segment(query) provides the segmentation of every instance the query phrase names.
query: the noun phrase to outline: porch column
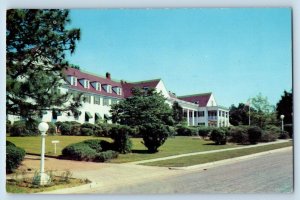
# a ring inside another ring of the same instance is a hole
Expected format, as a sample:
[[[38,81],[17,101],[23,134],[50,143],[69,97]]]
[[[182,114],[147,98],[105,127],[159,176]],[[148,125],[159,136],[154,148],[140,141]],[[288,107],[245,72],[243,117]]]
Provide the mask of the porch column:
[[[192,110],[192,125],[194,126],[195,125],[195,121],[193,120],[195,120],[194,115],[194,113],[195,115],[194,110]]]
[[[189,111],[190,110],[186,109],[187,113],[187,124],[189,127]]]

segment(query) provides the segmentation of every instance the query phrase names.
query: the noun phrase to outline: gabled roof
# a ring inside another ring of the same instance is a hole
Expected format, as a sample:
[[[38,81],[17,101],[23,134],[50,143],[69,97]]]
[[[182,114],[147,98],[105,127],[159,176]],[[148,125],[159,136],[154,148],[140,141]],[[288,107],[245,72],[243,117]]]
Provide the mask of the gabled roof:
[[[113,81],[113,80],[98,76],[83,72],[77,69],[72,68],[68,68],[65,72],[66,75],[73,76],[77,77],[78,80],[82,79],[86,79],[90,81],[91,82],[98,82],[103,85],[110,85],[113,87],[117,87],[115,86],[121,87],[121,83],[117,81]],[[70,88],[78,90],[85,92],[90,92],[106,96],[114,97],[119,98],[124,98],[124,95],[119,95],[114,92],[110,93],[107,93],[105,90],[101,89],[101,91],[96,90],[93,86],[90,86],[90,88],[84,88],[81,84],[77,84],[77,86],[71,85],[69,85]]]
[[[142,88],[146,87],[151,88],[156,88],[156,87],[160,81],[160,79],[156,79],[152,80],[148,80],[137,82],[122,82],[123,93],[125,98],[133,96],[132,95],[132,88]]]
[[[198,94],[183,96],[179,96],[178,99],[185,100],[185,101],[192,102],[193,103],[198,102],[199,107],[205,107],[207,104],[212,94],[211,91],[210,93],[206,93]]]

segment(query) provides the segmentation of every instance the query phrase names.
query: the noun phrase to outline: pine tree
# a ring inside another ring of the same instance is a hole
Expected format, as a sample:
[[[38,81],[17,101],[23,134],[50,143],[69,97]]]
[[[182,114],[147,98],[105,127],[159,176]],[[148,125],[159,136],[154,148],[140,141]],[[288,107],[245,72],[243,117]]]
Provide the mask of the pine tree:
[[[68,65],[65,58],[67,52],[74,53],[76,45],[76,41],[80,39],[80,29],[67,29],[66,26],[70,21],[68,10],[46,10],[18,9],[7,10],[6,51],[7,55],[6,64],[6,102],[7,114],[19,115],[24,118],[31,119],[35,117],[40,116],[46,111],[55,109],[62,111],[71,111],[74,113],[78,113],[77,107],[81,106],[77,98],[72,100],[69,94],[60,93],[60,89],[65,83],[65,78],[64,71]],[[66,104],[69,100],[71,103]]]

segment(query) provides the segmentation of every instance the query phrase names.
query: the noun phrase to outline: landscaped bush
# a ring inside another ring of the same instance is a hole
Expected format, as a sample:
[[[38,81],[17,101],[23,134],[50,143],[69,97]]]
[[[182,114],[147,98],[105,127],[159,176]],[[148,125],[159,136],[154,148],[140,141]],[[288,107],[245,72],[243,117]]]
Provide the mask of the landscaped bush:
[[[115,150],[121,153],[126,153],[131,152],[132,144],[131,140],[129,139],[129,135],[131,135],[133,131],[129,126],[122,125],[118,125],[113,127],[110,129],[110,137],[115,141],[113,142],[114,148]]]
[[[199,136],[200,136],[204,139],[206,139],[209,135],[213,129],[209,127],[200,127],[199,126],[198,131]]]
[[[281,139],[288,139],[289,137],[289,133],[286,131],[284,131],[280,133],[278,138]]]
[[[284,126],[284,130],[288,132],[290,138],[293,138],[293,124],[287,124],[285,125]]]
[[[220,128],[212,130],[212,131],[210,135],[210,140],[214,141],[217,145],[225,145],[227,141],[228,130],[224,128]]]
[[[69,122],[71,126],[71,135],[78,136],[82,135],[81,134],[81,124],[77,122]]]
[[[149,152],[152,153],[153,153],[157,152],[159,147],[164,144],[164,143],[167,139],[169,134],[168,130],[165,125],[159,124],[146,124],[142,126],[141,129],[143,136],[143,144],[147,147]]]
[[[12,126],[12,124],[10,120],[6,120],[6,133],[10,133],[10,130]]]
[[[258,127],[255,126],[251,127],[248,129],[248,139],[251,145],[252,144],[257,144],[257,143],[261,138],[262,134],[262,130]]]
[[[105,151],[114,149],[114,144],[109,142],[105,140],[101,140],[100,143],[100,145],[102,149],[102,151]]]
[[[25,150],[19,147],[17,147],[12,143],[7,141],[6,144],[6,173],[12,173],[15,169],[19,168],[18,167],[21,163],[24,158],[26,153]]]
[[[91,161],[92,161],[95,159],[96,153],[97,153],[95,149],[93,149],[87,144],[83,142],[79,142],[81,143],[77,143],[66,146],[62,151],[62,154],[63,156],[73,160]]]
[[[232,126],[234,127],[230,127],[229,132],[229,141],[231,142],[240,144],[244,144],[248,143],[248,126]]]
[[[110,137],[110,132],[109,132],[112,127],[114,126],[113,124],[101,123],[99,124],[97,124],[96,128],[95,126],[96,131],[94,133],[95,136],[102,137]]]
[[[51,122],[47,122],[47,123],[49,126],[49,128],[47,132],[48,135],[55,135],[56,133],[56,125],[55,124]]]
[[[10,130],[10,135],[13,136],[34,136],[39,135],[39,133],[38,126],[39,122],[35,120],[24,121],[26,120],[21,120],[19,121],[15,121]]]
[[[112,147],[111,143],[108,142],[103,140],[85,140],[85,141],[69,145],[62,150],[62,155],[64,158],[73,159],[71,160],[89,161],[104,162],[114,158],[118,158],[118,152],[114,151],[110,149],[105,148]]]
[[[80,131],[82,136],[90,136],[94,134],[92,133],[94,133],[92,129],[88,128],[82,128],[82,126],[80,130],[82,131]]]
[[[102,162],[108,161],[112,159],[117,158],[119,154],[118,153],[118,152],[111,150],[107,150],[109,151],[104,151],[96,154],[95,159],[95,161]]]
[[[181,125],[177,125],[176,127],[176,131],[178,136],[198,136],[198,129],[196,127],[192,127]]]
[[[176,134],[177,136],[176,128],[172,126],[168,126],[166,127],[169,133],[169,137],[175,137]]]
[[[71,135],[71,130],[72,126],[68,123],[61,123],[61,125],[59,127],[61,134],[62,135]]]
[[[268,125],[268,127],[267,125],[263,131],[261,138],[261,142],[269,142],[277,140],[281,132],[281,129],[279,127],[272,125]]]

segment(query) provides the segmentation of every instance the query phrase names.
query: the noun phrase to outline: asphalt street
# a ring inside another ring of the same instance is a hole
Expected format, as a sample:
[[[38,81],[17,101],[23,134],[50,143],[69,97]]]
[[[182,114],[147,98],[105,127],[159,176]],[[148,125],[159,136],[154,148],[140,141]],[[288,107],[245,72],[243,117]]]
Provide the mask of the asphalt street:
[[[185,170],[181,173],[176,173],[171,176],[163,176],[155,179],[128,185],[119,185],[108,189],[98,188],[91,189],[88,193],[97,193],[130,194],[159,194],[190,193],[273,193],[289,193],[293,191],[293,158],[292,151],[290,148],[289,150],[261,156],[247,160],[206,169],[192,170]]]

